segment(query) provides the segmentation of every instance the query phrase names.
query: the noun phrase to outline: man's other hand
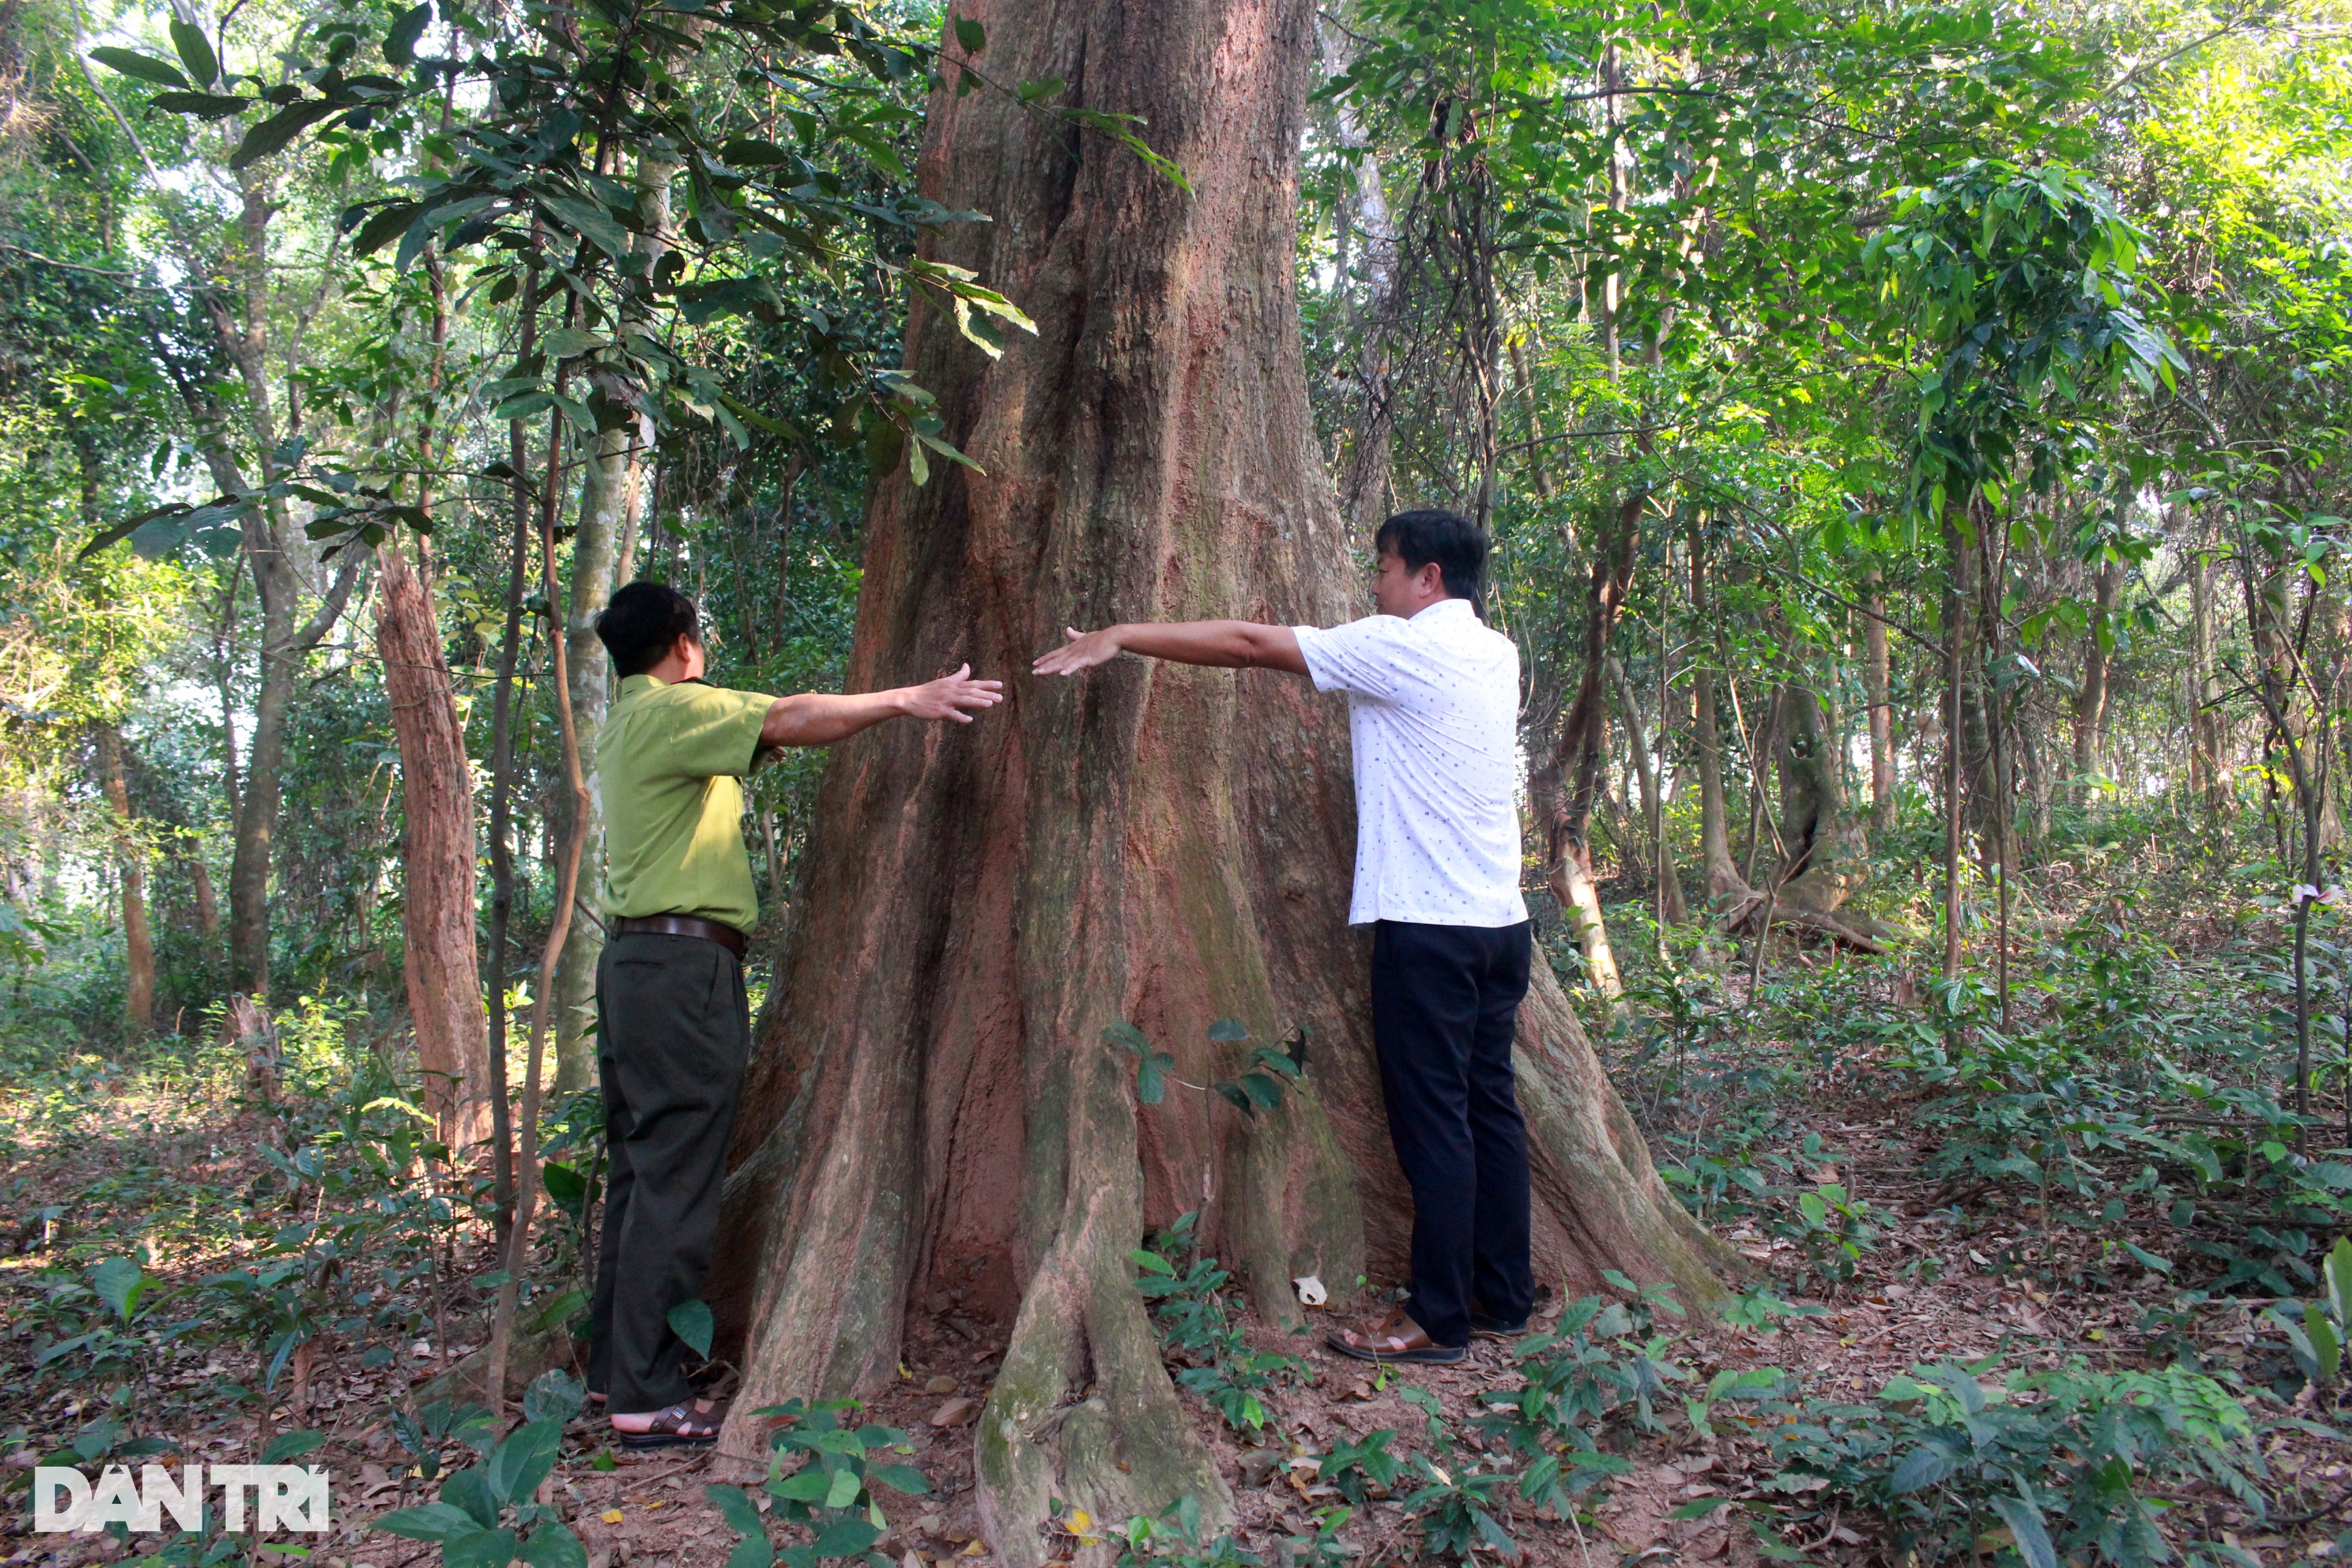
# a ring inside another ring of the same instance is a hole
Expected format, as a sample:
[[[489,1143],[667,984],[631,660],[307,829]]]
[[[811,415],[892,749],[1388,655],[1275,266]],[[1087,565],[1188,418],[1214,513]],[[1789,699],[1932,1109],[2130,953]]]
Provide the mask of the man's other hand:
[[[971,679],[968,662],[952,674],[924,684],[904,689],[907,715],[924,721],[950,720],[969,724],[974,714],[967,710],[985,710],[1003,700],[1003,683],[997,680]]]
[[[1058,675],[1074,674],[1109,661],[1124,651],[1118,635],[1121,627],[1112,626],[1084,634],[1074,628],[1066,628],[1066,645],[1037,658],[1033,665],[1034,675]]]

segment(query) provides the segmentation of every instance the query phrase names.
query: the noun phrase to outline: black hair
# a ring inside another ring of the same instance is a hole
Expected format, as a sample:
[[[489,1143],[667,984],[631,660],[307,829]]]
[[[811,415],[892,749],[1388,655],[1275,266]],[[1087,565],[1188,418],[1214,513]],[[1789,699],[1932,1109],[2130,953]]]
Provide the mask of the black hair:
[[[1395,554],[1415,574],[1433,562],[1438,563],[1448,595],[1478,603],[1489,546],[1486,533],[1457,513],[1433,509],[1404,511],[1388,516],[1375,535],[1374,551]]]
[[[643,580],[631,583],[615,592],[596,619],[595,629],[621,678],[641,674],[662,661],[682,634],[701,643],[698,611],[693,600],[665,584]]]

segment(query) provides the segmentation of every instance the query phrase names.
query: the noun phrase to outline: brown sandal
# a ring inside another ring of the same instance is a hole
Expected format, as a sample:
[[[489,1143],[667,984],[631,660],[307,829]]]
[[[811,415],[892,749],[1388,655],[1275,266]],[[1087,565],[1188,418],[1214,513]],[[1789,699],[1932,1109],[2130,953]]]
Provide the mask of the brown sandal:
[[[688,1399],[652,1414],[650,1427],[640,1433],[614,1428],[622,1448],[640,1451],[678,1447],[703,1447],[715,1442],[726,1415],[726,1403]],[[709,1404],[709,1410],[697,1410],[694,1405]]]
[[[1327,1345],[1339,1353],[1359,1360],[1382,1363],[1453,1364],[1465,1359],[1466,1347],[1436,1345],[1402,1309],[1392,1310],[1371,1331],[1360,1339],[1354,1331],[1339,1331],[1327,1336]]]

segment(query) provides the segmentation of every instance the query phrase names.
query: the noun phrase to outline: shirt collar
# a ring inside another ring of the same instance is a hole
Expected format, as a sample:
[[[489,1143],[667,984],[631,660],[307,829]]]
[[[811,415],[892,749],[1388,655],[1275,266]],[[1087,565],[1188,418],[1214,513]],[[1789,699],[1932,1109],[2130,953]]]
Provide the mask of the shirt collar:
[[[1444,618],[1456,615],[1467,615],[1475,618],[1475,608],[1470,599],[1448,597],[1433,603],[1411,617],[1411,621],[1421,621]]]
[[[649,674],[640,673],[624,678],[620,684],[621,694],[626,695],[661,689],[669,684]]]

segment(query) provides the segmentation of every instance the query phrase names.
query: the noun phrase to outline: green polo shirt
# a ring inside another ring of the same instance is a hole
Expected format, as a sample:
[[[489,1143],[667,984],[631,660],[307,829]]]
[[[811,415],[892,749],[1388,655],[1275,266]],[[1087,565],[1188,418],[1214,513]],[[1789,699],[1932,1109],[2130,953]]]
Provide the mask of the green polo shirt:
[[[753,769],[760,732],[773,697],[688,682],[670,684],[643,674],[625,678],[598,736],[598,766],[606,844],[604,910],[608,917],[694,916],[751,932],[758,921],[757,898],[740,826],[744,801],[740,779]]]

